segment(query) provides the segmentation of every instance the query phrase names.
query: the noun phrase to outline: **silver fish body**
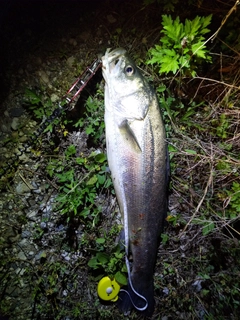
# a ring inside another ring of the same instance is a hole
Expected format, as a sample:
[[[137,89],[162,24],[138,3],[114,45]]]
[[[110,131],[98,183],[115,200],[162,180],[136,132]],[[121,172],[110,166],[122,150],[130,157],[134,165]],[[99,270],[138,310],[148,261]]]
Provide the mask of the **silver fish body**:
[[[144,297],[147,301],[146,314],[151,314],[154,308],[153,285],[153,275],[158,246],[158,242],[167,210],[167,187],[168,183],[167,170],[167,149],[165,131],[156,95],[154,91],[124,49],[119,48],[105,54],[102,59],[102,68],[105,81],[105,118],[107,153],[108,162],[116,194],[123,220],[125,236],[126,256],[132,260],[131,267],[129,294],[122,298],[123,302],[121,307],[124,312],[128,311],[131,303],[139,310],[144,310],[144,300],[139,297],[136,292]],[[130,294],[131,299],[127,298]]]

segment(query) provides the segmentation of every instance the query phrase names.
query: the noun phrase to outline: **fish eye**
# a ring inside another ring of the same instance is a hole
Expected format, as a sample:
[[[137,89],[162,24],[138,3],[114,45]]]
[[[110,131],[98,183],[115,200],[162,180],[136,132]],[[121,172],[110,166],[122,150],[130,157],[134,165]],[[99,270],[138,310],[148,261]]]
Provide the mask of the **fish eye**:
[[[128,76],[132,76],[133,75],[135,70],[134,69],[131,65],[128,65],[125,69],[126,75]]]

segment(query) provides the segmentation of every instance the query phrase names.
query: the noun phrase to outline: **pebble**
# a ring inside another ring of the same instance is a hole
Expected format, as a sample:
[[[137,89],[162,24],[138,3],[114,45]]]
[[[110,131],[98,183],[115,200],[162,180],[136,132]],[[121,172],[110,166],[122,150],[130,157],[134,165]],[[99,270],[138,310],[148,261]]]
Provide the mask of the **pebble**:
[[[53,93],[50,98],[53,103],[59,100],[59,98],[57,94]]]
[[[29,238],[31,236],[31,232],[27,230],[23,230],[21,236],[23,238]]]
[[[75,61],[75,58],[72,56],[68,58],[66,64],[67,62],[67,65],[71,68],[73,65]]]
[[[42,229],[46,229],[47,227],[47,226],[46,222],[41,222],[40,225],[41,230]]]
[[[28,212],[27,212],[26,216],[28,216],[26,217],[32,220],[37,220],[36,214],[37,216],[37,211],[33,210],[32,210]]]
[[[41,251],[35,256],[36,260],[40,260],[42,258],[46,258],[46,252],[45,251]]]
[[[21,260],[27,260],[27,258],[25,254],[23,253],[25,252],[20,251],[17,255],[18,259]]]
[[[39,71],[38,73],[40,77],[40,81],[44,82],[46,84],[50,83],[49,82],[49,78],[46,72],[44,71]]]
[[[15,117],[14,117],[11,124],[11,129],[15,131],[16,130],[19,128],[20,123],[19,118]]]
[[[19,182],[15,189],[16,193],[21,194],[23,194],[31,191],[27,185],[23,182]]]

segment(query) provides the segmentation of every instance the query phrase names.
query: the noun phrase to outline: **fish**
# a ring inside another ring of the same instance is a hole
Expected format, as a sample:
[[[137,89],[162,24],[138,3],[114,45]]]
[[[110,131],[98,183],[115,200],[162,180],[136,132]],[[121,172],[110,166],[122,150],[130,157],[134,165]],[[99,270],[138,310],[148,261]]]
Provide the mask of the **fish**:
[[[114,188],[122,217],[124,232],[124,241],[126,261],[128,272],[128,286],[120,290],[118,305],[122,312],[127,314],[134,308],[148,316],[154,312],[154,281],[153,277],[160,237],[163,227],[167,212],[167,193],[169,177],[169,170],[168,155],[165,129],[157,97],[152,87],[124,48],[118,48],[113,50],[107,49],[105,54],[102,58],[102,72],[105,83],[104,96],[105,112],[104,117],[108,166],[110,170]]]

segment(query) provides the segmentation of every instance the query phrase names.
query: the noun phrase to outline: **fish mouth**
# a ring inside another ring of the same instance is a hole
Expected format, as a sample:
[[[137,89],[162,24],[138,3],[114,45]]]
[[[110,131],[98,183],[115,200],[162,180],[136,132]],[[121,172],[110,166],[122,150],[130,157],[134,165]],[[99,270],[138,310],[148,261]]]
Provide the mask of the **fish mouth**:
[[[102,58],[102,66],[103,76],[106,82],[109,75],[118,72],[121,64],[121,58],[125,55],[126,51],[124,48],[117,48],[111,51],[110,50],[112,49],[107,49],[105,54]]]

